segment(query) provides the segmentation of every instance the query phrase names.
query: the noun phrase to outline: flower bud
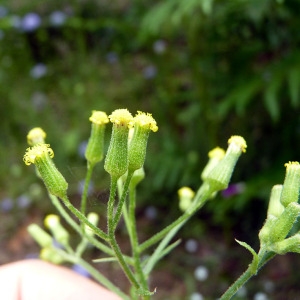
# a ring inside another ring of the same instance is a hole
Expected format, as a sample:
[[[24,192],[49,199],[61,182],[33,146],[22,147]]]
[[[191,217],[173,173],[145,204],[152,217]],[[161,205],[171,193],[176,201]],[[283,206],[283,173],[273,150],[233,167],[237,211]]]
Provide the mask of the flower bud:
[[[46,133],[39,127],[37,127],[30,130],[27,136],[27,141],[30,146],[33,146],[37,144],[44,143],[45,143]]]
[[[128,136],[129,128],[133,120],[131,113],[126,109],[117,109],[108,117],[113,124],[112,133],[110,143],[107,154],[105,160],[104,169],[113,177],[119,178],[121,176],[127,171],[128,167]]]
[[[88,221],[95,226],[97,226],[99,219],[99,215],[93,212],[92,212],[87,215],[87,217]],[[86,225],[85,226],[85,233],[89,236],[93,236],[94,234],[93,230],[91,228]]]
[[[195,194],[193,190],[191,188],[187,187],[183,187],[178,190],[179,200],[179,207],[182,212],[184,212],[189,208],[192,203],[192,199],[193,199]]]
[[[300,253],[300,234],[298,233],[293,236],[271,245],[270,250],[280,255],[285,254],[289,252]]]
[[[293,226],[297,219],[300,214],[300,207],[299,203],[291,202],[285,209],[282,213],[272,225],[269,235],[270,237],[270,244],[274,243],[284,240],[287,235]]]
[[[277,217],[273,216],[274,215],[269,215],[260,231],[259,232],[259,238],[261,246],[270,244],[270,233],[276,220],[277,220]]]
[[[27,230],[29,233],[38,244],[42,247],[48,247],[52,246],[52,237],[45,231],[39,226],[36,224],[32,224],[27,227]]]
[[[204,181],[206,180],[208,175],[217,164],[222,160],[225,155],[225,150],[219,147],[217,147],[208,152],[209,161],[204,168],[201,175],[202,180]]]
[[[300,185],[300,166],[298,162],[290,162],[285,164],[286,168],[286,173],[281,196],[281,202],[284,207],[286,207],[289,203],[294,202],[298,202],[299,193]]]
[[[55,166],[52,160],[54,154],[52,149],[51,149],[49,144],[39,144],[27,149],[23,159],[26,165],[35,164],[38,171],[49,193],[55,196],[62,198],[66,197],[66,193],[68,186],[67,182],[62,175]]]
[[[268,219],[270,215],[277,217],[278,217],[281,215],[284,210],[284,206],[282,204],[280,200],[283,187],[282,185],[274,185],[272,189],[268,207],[267,216]]]
[[[50,262],[54,264],[60,264],[64,262],[65,261],[61,254],[57,252],[55,248],[51,247],[45,247],[41,249],[40,253],[40,257],[42,260]]]
[[[143,166],[142,168],[138,169],[135,171],[134,172],[130,182],[130,186],[131,188],[135,188],[145,177],[145,174]]]
[[[105,124],[108,123],[109,120],[105,112],[99,111],[94,111],[93,110],[92,115],[89,119],[92,123],[91,128],[91,132],[90,136],[85,153],[85,156],[88,162],[92,165],[96,164],[96,163],[101,161],[103,159],[104,141]]]
[[[240,136],[232,136],[228,141],[229,146],[228,147],[225,155],[221,161],[215,166],[207,176],[205,181],[207,181],[212,189],[216,191],[221,190],[227,188],[233,172],[235,166],[241,154],[246,151],[247,146],[245,140]]]
[[[157,132],[158,128],[154,119],[151,114],[138,111],[137,115],[134,118],[133,123],[134,127],[134,131],[133,136],[130,142],[128,156],[129,165],[128,166],[129,170],[134,171],[139,169],[143,167],[145,159],[147,143],[149,135],[150,130]]]
[[[45,226],[50,230],[54,237],[61,245],[65,246],[69,246],[69,234],[66,230],[61,224],[60,222],[60,218],[56,215],[52,214],[48,215],[47,215],[44,221]]]

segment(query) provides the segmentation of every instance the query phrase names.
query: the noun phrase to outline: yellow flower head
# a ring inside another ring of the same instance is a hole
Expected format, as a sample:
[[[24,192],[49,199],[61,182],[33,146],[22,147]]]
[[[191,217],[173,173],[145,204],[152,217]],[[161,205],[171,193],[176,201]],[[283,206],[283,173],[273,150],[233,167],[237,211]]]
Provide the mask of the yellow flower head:
[[[49,155],[52,159],[54,157],[54,153],[49,144],[38,144],[30,148],[27,148],[24,156],[23,159],[26,165],[34,164],[37,157],[38,158],[39,158],[45,155]]]
[[[60,219],[59,216],[53,214],[49,214],[49,216],[48,214],[44,220],[44,223],[47,228],[51,228],[55,226],[60,223]]]
[[[247,145],[246,142],[243,137],[235,135],[234,136],[230,136],[232,137],[228,140],[228,144],[232,144],[240,148],[242,152],[246,152]]]
[[[126,109],[118,109],[114,111],[113,111],[111,115],[108,116],[109,119],[112,123],[117,125],[131,127],[133,121],[133,117],[131,113]]]
[[[88,119],[93,123],[99,125],[105,124],[109,122],[109,120],[106,113],[105,112],[93,110],[92,113],[91,117]]]
[[[141,127],[149,129],[153,131],[154,132],[158,131],[158,127],[156,122],[154,118],[153,119],[152,114],[148,113],[147,114],[143,112],[140,111],[139,110],[134,118],[134,124],[138,124]]]
[[[27,139],[27,141],[30,146],[32,146],[39,143],[44,143],[46,137],[46,133],[40,127],[36,127],[32,129],[28,132]]]
[[[300,166],[299,162],[295,161],[296,162],[289,162],[284,164],[284,165],[287,169],[290,168],[300,168]]]
[[[215,148],[210,151],[209,150],[208,157],[211,158],[218,158],[216,159],[220,160],[224,157],[225,153],[225,150],[219,147],[217,147]]]

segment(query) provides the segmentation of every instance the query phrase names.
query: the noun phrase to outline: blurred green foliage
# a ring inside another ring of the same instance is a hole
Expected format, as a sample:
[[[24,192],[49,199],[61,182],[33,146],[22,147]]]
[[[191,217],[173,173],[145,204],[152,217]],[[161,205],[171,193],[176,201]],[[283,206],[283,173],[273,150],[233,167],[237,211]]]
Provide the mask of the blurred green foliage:
[[[300,125],[299,115],[300,59],[298,48],[300,40],[299,28],[300,24],[298,1],[252,0],[223,1],[219,0],[169,0],[153,2],[149,0],[137,1],[2,1],[0,9],[0,88],[1,110],[0,154],[2,158],[0,183],[5,187],[1,192],[2,197],[9,196],[16,197],[27,189],[28,184],[35,181],[22,164],[22,156],[26,148],[26,134],[31,127],[40,126],[48,133],[48,140],[55,152],[55,162],[69,180],[78,181],[84,177],[80,174],[74,179],[67,168],[81,168],[86,164],[78,153],[79,145],[87,140],[90,128],[88,117],[92,109],[103,110],[109,113],[116,108],[126,107],[131,111],[141,110],[152,112],[159,125],[159,132],[150,138],[146,171],[149,177],[141,187],[141,203],[161,206],[175,213],[178,208],[176,190],[184,184],[196,189],[200,182],[200,173],[207,160],[207,152],[217,145],[226,148],[226,140],[233,134],[243,135],[248,143],[248,151],[239,162],[232,182],[242,181],[246,183],[244,193],[223,199],[221,194],[217,200],[210,202],[206,211],[213,221],[227,227],[246,219],[251,223],[258,221],[245,218],[247,213],[265,205],[271,186],[283,181],[284,171],[283,164],[290,160],[298,160]],[[95,187],[102,190],[108,182],[102,173]],[[29,28],[26,22],[29,14]]]

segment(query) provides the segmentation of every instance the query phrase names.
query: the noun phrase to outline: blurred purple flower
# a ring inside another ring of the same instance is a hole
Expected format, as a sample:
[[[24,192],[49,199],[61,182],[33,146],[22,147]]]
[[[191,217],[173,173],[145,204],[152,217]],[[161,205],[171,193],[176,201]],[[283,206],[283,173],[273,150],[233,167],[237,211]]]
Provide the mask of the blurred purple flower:
[[[40,16],[36,13],[32,13],[34,12],[30,13],[29,13],[24,16],[21,23],[21,29],[26,32],[30,32],[35,30],[40,26],[42,21]]]
[[[241,194],[245,189],[245,184],[243,183],[235,183],[237,184],[232,184],[228,186],[229,187],[221,192],[221,193],[224,198],[228,198],[238,194]]]
[[[80,143],[78,147],[78,153],[81,158],[85,158],[85,153],[88,142],[89,141],[84,141]]]
[[[148,65],[150,66],[145,67],[143,71],[143,75],[145,79],[151,79],[155,77],[157,73],[157,69],[156,66],[152,65]]]
[[[30,71],[30,74],[32,78],[38,79],[46,75],[47,71],[47,67],[46,65],[42,63],[40,63],[36,64]]]
[[[145,217],[150,220],[155,220],[157,217],[157,209],[153,206],[148,206],[145,210]]]
[[[64,12],[60,11],[55,11],[51,13],[49,17],[50,24],[56,26],[60,26],[64,24],[67,18],[67,16]]]
[[[165,41],[163,40],[158,40],[154,42],[153,47],[153,51],[157,54],[163,54],[166,50],[167,45]]]
[[[114,64],[118,62],[118,55],[114,52],[110,52],[106,54],[106,61],[110,64]]]
[[[27,208],[30,204],[31,201],[30,201],[29,197],[25,195],[23,195],[19,196],[16,200],[17,200],[17,206],[22,209],[25,208]]]
[[[76,264],[72,266],[72,270],[81,275],[85,277],[89,277],[90,275],[88,271],[84,268],[81,266],[77,264]]]
[[[82,194],[83,193],[85,181],[83,180],[79,182],[78,185],[78,193]],[[88,195],[92,195],[90,194],[92,193],[94,189],[94,185],[92,181],[91,180],[88,188]]]
[[[14,206],[13,200],[9,198],[5,198],[1,200],[0,205],[1,211],[6,212],[8,212],[12,210]]]

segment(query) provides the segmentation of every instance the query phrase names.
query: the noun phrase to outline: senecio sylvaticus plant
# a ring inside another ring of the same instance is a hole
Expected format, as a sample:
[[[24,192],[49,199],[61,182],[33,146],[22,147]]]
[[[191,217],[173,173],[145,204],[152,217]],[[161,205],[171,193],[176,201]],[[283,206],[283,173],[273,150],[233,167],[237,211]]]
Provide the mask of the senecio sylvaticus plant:
[[[151,272],[158,261],[164,257],[180,243],[177,241],[173,242],[173,238],[182,226],[210,199],[219,191],[227,188],[233,171],[240,156],[247,148],[245,140],[240,136],[232,136],[228,141],[228,147],[226,151],[218,147],[208,153],[209,160],[201,175],[202,183],[196,193],[186,186],[179,190],[179,204],[182,214],[170,224],[145,241],[139,241],[135,215],[136,201],[136,186],[146,176],[143,169],[149,133],[158,131],[158,126],[151,114],[138,111],[135,117],[126,109],[117,109],[108,116],[103,111],[93,111],[91,117],[91,133],[86,149],[87,171],[79,209],[72,204],[67,195],[68,183],[53,162],[54,152],[45,141],[46,133],[40,128],[34,128],[28,134],[27,139],[30,146],[23,157],[26,165],[35,164],[37,176],[42,179],[48,191],[51,200],[60,215],[81,238],[77,246],[71,246],[69,233],[62,225],[58,215],[47,215],[44,222],[48,232],[36,224],[31,224],[27,230],[41,247],[40,258],[57,264],[68,262],[80,265],[87,270],[95,280],[124,299],[150,299],[159,293],[159,287],[151,290],[149,286],[149,279]],[[290,252],[300,253],[300,233],[288,236],[300,213],[300,206],[298,202],[300,179],[300,166],[298,162],[290,162],[286,165],[286,175],[283,185],[276,185],[272,188],[266,221],[259,233],[260,248],[257,254],[246,242],[236,241],[252,253],[253,258],[247,269],[219,299],[229,299],[275,255]],[[110,191],[106,208],[107,225],[105,229],[97,227],[99,216],[93,212],[87,213],[87,195],[94,167],[104,159],[104,169],[111,176]],[[93,263],[108,263],[112,261],[117,262],[131,284],[131,291],[123,291],[104,276],[94,267]],[[131,247],[131,255],[125,255],[119,245],[116,236],[116,230],[123,217]],[[83,259],[82,255],[89,245],[92,245],[103,253],[104,257],[95,260],[90,264]],[[108,152],[104,156],[104,138],[105,128],[110,121],[113,125]]]

